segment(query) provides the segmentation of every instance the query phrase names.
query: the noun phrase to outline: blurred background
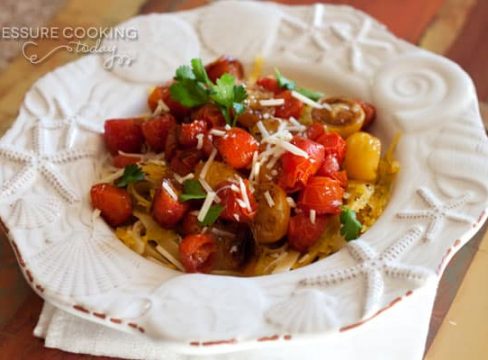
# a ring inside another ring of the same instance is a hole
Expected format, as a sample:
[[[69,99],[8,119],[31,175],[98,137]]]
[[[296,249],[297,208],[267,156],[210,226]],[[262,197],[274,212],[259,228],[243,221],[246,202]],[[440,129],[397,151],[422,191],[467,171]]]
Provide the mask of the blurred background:
[[[400,38],[452,59],[465,69],[474,80],[480,101],[480,106],[484,119],[488,118],[488,43],[488,0],[328,0],[321,3],[351,5],[368,13],[383,23]],[[479,359],[488,357],[488,345],[485,338],[488,330],[488,289],[479,286],[485,283],[488,274],[488,241],[486,227],[454,258],[443,277],[435,307],[427,347],[427,359]],[[110,27],[135,15],[156,12],[170,12],[193,8],[207,4],[211,0],[0,0],[0,29],[15,27]],[[29,288],[21,274],[10,246],[4,235],[0,235],[0,359],[27,358],[32,359],[73,358],[65,352],[44,349],[41,341],[32,337],[32,329],[38,317],[42,302]],[[28,62],[21,54],[23,41],[9,40],[0,34],[0,136],[6,131],[14,120],[19,106],[26,91],[40,76],[62,64],[75,59],[79,55],[61,51],[54,54],[46,61],[35,65]],[[36,53],[41,57],[68,40],[47,38],[37,41]],[[315,1],[277,0],[284,4],[311,4]]]

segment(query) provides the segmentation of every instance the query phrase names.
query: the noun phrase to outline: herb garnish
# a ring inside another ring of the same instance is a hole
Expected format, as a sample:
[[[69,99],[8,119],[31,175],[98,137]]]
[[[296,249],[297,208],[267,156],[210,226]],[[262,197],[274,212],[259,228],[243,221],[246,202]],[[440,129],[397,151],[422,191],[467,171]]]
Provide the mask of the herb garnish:
[[[247,93],[243,85],[237,85],[235,77],[227,73],[223,75],[213,84],[210,80],[201,59],[196,58],[191,60],[191,67],[187,65],[180,66],[177,70],[174,78],[175,82],[171,85],[170,90],[171,96],[178,102],[187,107],[196,107],[212,101],[219,107],[225,119],[227,124],[235,126],[237,117],[244,111],[245,107],[243,103],[247,97]]]
[[[277,79],[278,85],[282,88],[289,90],[294,90],[312,100],[317,101],[325,95],[323,93],[304,88],[298,87],[297,89],[295,81],[289,79],[282,75],[279,70],[275,68],[275,78]]]
[[[356,213],[352,210],[346,207],[342,207],[340,218],[341,225],[340,232],[344,237],[346,241],[350,241],[358,238],[362,225],[356,218]]]
[[[218,204],[213,204],[209,209],[204,219],[200,224],[203,226],[211,226],[218,218],[223,210],[223,206]]]
[[[123,174],[119,179],[115,181],[115,185],[118,187],[125,187],[129,185],[130,183],[134,183],[136,182],[144,179],[144,174],[141,168],[135,164],[130,164],[125,167],[124,170]]]
[[[203,199],[206,197],[206,193],[203,188],[199,181],[194,179],[190,179],[183,182],[183,192],[179,197],[180,201],[184,202],[185,201],[199,199]]]

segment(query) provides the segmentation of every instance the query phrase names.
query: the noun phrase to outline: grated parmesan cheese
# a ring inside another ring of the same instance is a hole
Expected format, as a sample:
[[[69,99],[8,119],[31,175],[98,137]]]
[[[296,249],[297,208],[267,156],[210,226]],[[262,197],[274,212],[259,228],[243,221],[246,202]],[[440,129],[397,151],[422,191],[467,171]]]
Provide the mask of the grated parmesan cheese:
[[[321,104],[316,102],[301,94],[296,91],[292,91],[292,96],[299,100],[307,105],[311,106],[310,107],[319,109],[328,108],[330,111],[330,106],[327,104]]]
[[[203,145],[203,140],[204,134],[202,133],[198,134],[196,136],[198,142],[197,143],[197,147],[195,147],[199,150],[202,149]]]
[[[280,106],[284,104],[286,100],[282,99],[266,99],[264,100],[260,100],[259,103],[262,106]]]
[[[162,186],[171,197],[173,200],[177,201],[178,199],[178,197],[174,190],[169,183],[165,180],[162,182]]]
[[[310,222],[313,224],[315,224],[316,220],[316,211],[314,210],[310,210],[309,216],[310,218]]]
[[[217,136],[222,137],[226,135],[226,131],[221,130],[217,129],[211,129],[210,132],[210,134]]]
[[[266,191],[264,194],[264,196],[267,202],[269,207],[274,207],[275,203],[272,197],[269,192],[270,191]]]
[[[198,214],[197,219],[201,222],[203,222],[216,196],[216,193],[212,191],[213,192],[208,192],[204,202]]]
[[[207,173],[217,154],[217,149],[215,148],[213,148],[208,160],[207,161],[203,167],[199,177],[200,179],[204,179],[205,178]]]
[[[270,136],[269,132],[267,130],[262,122],[263,121],[258,121],[256,125],[258,128],[261,134],[264,139]]]
[[[155,116],[159,115],[164,112],[165,113],[170,112],[170,110],[166,103],[163,100],[159,99],[158,100],[157,106],[155,109],[152,115]]]
[[[179,270],[184,272],[185,270],[182,264],[175,258],[166,250],[162,247],[163,246],[158,245],[155,248],[155,250],[177,267]]]
[[[296,204],[293,198],[289,197],[287,197],[286,200],[290,207],[295,208],[296,206]]]
[[[248,197],[246,187],[244,181],[239,176],[239,182],[242,198],[242,199],[245,203],[245,207],[250,211],[252,211],[251,208],[250,202]]]
[[[173,176],[177,182],[181,184],[187,180],[192,179],[194,178],[194,174],[192,173],[187,174],[186,176],[182,177],[176,173],[174,173]]]

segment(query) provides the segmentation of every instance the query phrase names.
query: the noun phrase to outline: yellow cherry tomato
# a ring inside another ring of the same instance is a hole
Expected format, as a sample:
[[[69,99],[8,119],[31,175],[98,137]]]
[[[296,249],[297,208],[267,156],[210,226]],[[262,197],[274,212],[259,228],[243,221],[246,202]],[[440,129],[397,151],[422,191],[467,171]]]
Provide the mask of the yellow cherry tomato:
[[[346,153],[344,166],[348,176],[348,178],[367,182],[374,182],[377,177],[378,168],[381,152],[381,143],[379,139],[368,133],[364,132],[357,132],[346,138]]]

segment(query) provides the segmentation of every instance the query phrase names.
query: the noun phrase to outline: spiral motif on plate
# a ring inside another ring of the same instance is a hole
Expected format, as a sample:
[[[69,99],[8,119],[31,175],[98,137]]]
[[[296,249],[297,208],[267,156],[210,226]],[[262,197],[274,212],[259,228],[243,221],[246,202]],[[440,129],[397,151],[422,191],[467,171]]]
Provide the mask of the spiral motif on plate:
[[[426,130],[439,123],[444,124],[445,118],[457,113],[465,107],[470,98],[465,93],[475,91],[468,76],[455,64],[439,56],[419,51],[398,57],[380,69],[374,79],[373,86],[374,103],[381,109],[392,113],[403,131],[412,132]]]

